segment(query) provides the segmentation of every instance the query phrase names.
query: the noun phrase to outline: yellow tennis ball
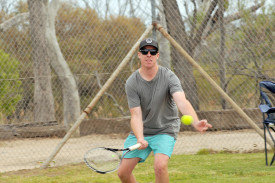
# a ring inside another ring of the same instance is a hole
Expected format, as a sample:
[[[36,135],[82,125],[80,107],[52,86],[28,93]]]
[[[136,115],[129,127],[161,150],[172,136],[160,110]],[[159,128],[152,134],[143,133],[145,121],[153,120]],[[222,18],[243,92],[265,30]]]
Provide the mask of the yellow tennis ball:
[[[193,117],[189,115],[183,115],[181,118],[181,122],[185,125],[191,125],[193,122]]]

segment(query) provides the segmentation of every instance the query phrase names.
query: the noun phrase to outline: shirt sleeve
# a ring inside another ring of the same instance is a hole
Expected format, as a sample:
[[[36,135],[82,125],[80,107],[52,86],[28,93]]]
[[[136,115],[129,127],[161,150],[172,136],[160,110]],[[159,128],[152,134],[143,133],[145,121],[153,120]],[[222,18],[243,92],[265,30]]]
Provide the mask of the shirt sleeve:
[[[127,95],[128,106],[130,109],[136,107],[140,106],[140,98],[136,90],[135,90],[130,86],[127,84],[125,86],[126,95]]]
[[[170,95],[171,95],[176,92],[180,91],[184,92],[183,91],[180,80],[179,79],[172,71],[169,73],[169,87]]]

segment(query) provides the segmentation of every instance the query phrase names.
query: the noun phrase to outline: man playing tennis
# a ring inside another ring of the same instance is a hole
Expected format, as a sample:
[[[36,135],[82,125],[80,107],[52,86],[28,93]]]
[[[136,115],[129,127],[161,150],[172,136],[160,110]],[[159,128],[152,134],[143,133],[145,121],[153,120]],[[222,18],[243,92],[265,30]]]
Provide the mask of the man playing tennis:
[[[141,147],[137,150],[129,152],[122,161],[119,169],[118,170],[118,175],[121,181],[129,183],[136,182],[135,178],[132,172],[138,162],[144,162],[152,150],[154,154],[154,166],[156,181],[158,183],[164,182],[165,183],[169,182],[168,169],[168,162],[173,150],[180,127],[180,121],[178,113],[178,108],[182,114],[183,114],[192,116],[194,120],[193,125],[196,130],[202,133],[213,126],[205,120],[199,120],[195,111],[190,103],[186,98],[178,78],[172,71],[157,64],[157,60],[159,57],[157,41],[150,38],[148,38],[140,42],[138,56],[142,66],[137,70],[127,79],[125,87],[129,107],[131,115],[131,125],[132,131],[126,140],[124,146],[128,147],[137,143],[141,143]]]

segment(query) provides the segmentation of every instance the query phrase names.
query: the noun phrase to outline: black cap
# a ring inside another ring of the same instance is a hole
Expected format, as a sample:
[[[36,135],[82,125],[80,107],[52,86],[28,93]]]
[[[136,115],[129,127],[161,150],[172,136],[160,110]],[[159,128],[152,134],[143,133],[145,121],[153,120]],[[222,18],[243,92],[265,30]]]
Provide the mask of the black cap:
[[[146,46],[154,46],[158,51],[158,42],[152,39],[152,38],[148,38],[140,42],[140,44],[139,49],[140,49]]]

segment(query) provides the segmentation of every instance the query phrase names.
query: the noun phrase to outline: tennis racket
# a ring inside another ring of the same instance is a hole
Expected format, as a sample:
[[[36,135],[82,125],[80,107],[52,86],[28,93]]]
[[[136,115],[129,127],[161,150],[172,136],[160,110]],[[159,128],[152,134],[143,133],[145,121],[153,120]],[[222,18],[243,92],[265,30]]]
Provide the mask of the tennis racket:
[[[93,148],[87,151],[84,156],[84,160],[87,166],[94,171],[102,174],[109,173],[115,171],[119,168],[121,162],[125,155],[131,151],[138,149],[141,145],[142,144],[138,143],[125,149],[117,149],[102,147]],[[123,152],[123,154],[122,155],[118,152]]]

